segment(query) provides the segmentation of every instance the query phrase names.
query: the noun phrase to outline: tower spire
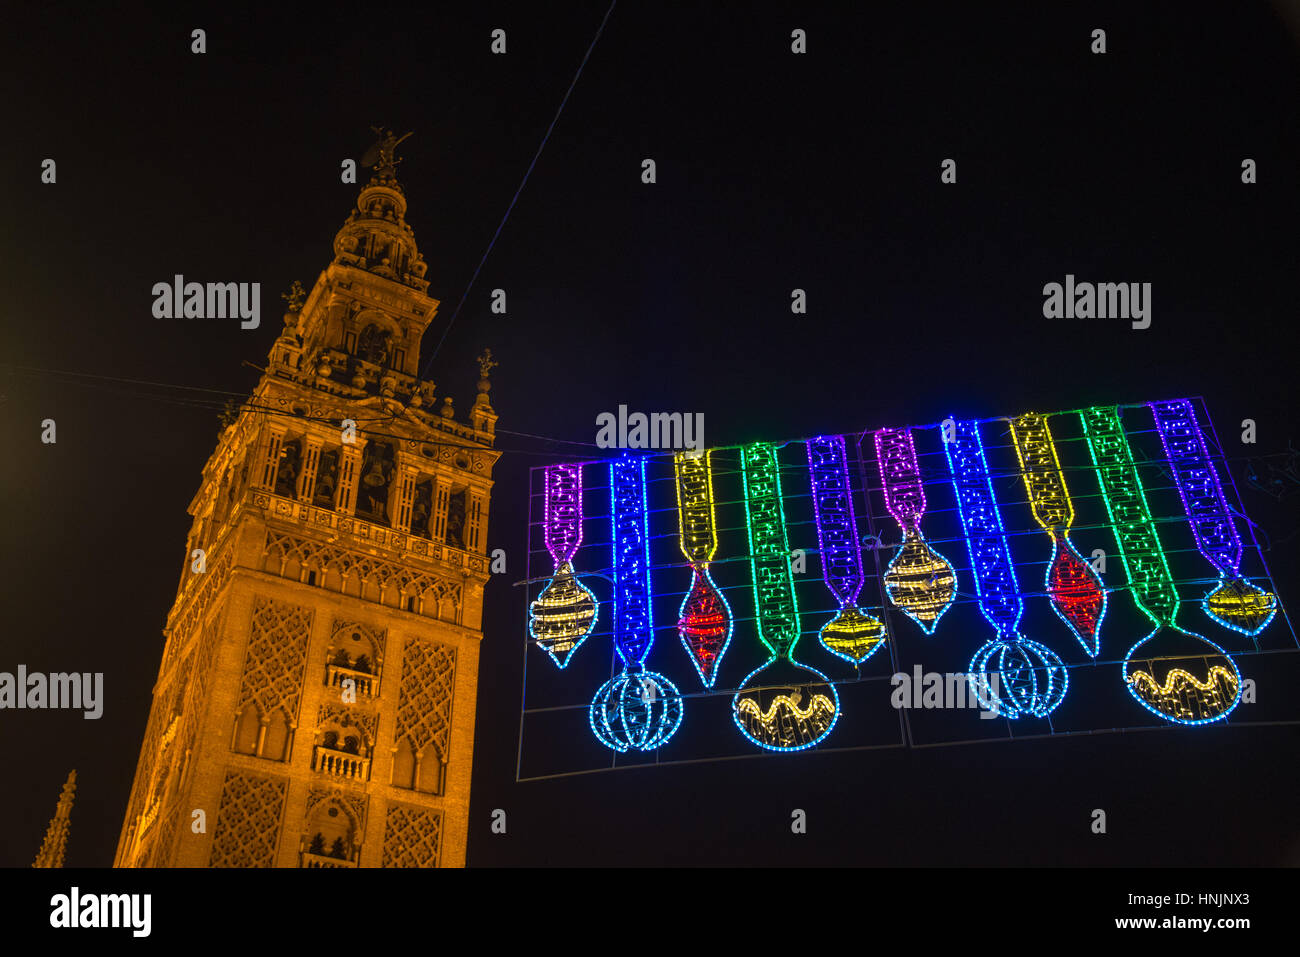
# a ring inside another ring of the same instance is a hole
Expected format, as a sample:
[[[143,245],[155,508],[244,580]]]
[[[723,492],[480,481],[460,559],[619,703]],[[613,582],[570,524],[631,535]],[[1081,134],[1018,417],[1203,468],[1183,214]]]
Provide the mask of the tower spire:
[[[62,788],[55,815],[50,822],[42,845],[32,867],[37,868],[59,868],[63,866],[70,824],[70,818],[76,786],[76,772],[74,768],[69,774]]]
[[[429,283],[424,277],[428,267],[417,249],[412,230],[404,219],[408,201],[396,177],[396,167],[402,160],[395,155],[395,148],[412,133],[397,137],[387,128],[372,128],[381,138],[363,154],[360,164],[373,170],[369,183],[360,191],[355,208],[334,240],[335,262],[353,266],[426,294]]]

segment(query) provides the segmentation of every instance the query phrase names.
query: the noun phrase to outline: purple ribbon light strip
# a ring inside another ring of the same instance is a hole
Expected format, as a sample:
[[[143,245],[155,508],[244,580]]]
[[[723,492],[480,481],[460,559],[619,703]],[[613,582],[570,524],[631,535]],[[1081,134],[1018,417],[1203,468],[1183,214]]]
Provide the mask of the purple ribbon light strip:
[[[886,428],[875,431],[874,436],[886,507],[905,532],[917,530],[927,505],[911,430],[907,428],[895,429]]]
[[[845,441],[841,435],[815,437],[806,442],[817,530],[824,580],[842,608],[855,604],[863,583],[863,569],[850,490]]]
[[[1226,577],[1238,577],[1243,553],[1242,544],[1227,504],[1217,472],[1212,463],[1190,399],[1150,402],[1149,404],[1187,516],[1200,552]]]
[[[544,505],[544,534],[546,546],[557,568],[572,560],[582,541],[582,526],[583,522],[581,464],[560,464],[545,468]]]

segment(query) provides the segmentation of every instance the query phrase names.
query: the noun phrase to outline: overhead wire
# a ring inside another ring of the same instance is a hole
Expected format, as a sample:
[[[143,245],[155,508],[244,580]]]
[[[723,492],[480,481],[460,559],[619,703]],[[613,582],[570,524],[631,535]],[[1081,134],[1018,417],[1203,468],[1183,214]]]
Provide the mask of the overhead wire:
[[[116,376],[17,365],[12,363],[0,363],[0,367],[19,375],[50,378],[66,383],[174,406],[202,409],[220,413],[226,410],[338,425],[335,420],[321,417],[299,415],[289,411],[259,404],[248,393]],[[349,416],[358,426],[358,431],[372,437],[406,441],[409,437],[362,425],[396,422],[397,412],[386,412],[375,416]],[[498,428],[495,432],[545,443],[597,447],[593,443]],[[425,444],[470,449],[483,449],[483,445],[438,437],[425,440]],[[546,450],[504,447],[496,443],[491,449],[503,453],[523,455],[552,455]],[[207,394],[224,398],[206,398]]]
[[[616,5],[616,0],[612,0],[567,89],[524,175],[469,281],[462,296],[445,327],[422,371],[421,377],[426,378],[429,369],[447,336],[515,206],[553,131]]]

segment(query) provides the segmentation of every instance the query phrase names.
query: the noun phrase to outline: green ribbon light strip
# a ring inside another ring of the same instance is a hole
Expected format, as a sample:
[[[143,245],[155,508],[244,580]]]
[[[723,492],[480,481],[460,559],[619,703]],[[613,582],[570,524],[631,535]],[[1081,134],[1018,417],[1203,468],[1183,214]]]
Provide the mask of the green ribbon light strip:
[[[800,635],[798,608],[791,569],[787,531],[783,511],[779,464],[774,444],[759,442],[742,447],[742,465],[757,626],[760,639],[776,657],[788,657]]]
[[[1162,548],[1125,432],[1116,406],[1097,406],[1080,411],[1085,436],[1099,479],[1103,495],[1135,603],[1139,609],[1158,625],[1172,624],[1179,607],[1180,600]]]

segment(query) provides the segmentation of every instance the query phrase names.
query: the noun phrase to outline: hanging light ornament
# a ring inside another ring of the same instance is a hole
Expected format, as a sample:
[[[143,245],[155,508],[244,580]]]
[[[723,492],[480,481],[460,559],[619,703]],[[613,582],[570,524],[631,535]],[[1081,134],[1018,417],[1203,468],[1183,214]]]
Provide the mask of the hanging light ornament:
[[[885,624],[856,605],[864,580],[862,557],[851,496],[845,441],[841,435],[815,437],[806,442],[815,517],[824,581],[840,606],[838,613],[820,632],[821,644],[834,654],[856,664],[863,662],[883,645],[887,634]]]
[[[682,553],[692,566],[692,582],[679,611],[678,629],[680,638],[705,687],[712,687],[716,679],[716,669],[730,642],[733,628],[732,610],[709,574],[708,567],[718,548],[712,481],[711,452],[688,452],[677,453],[674,458],[679,522],[679,544]]]
[[[790,563],[790,555],[783,509],[779,467],[775,446],[767,443],[755,443],[742,448],[742,466],[749,537],[756,624],[759,638],[771,655],[769,661],[746,677],[733,700],[733,718],[744,737],[761,747],[776,751],[794,751],[812,747],[828,735],[839,716],[838,693],[825,675],[792,659],[792,651],[800,635],[799,615]]]
[[[903,534],[903,542],[886,570],[883,580],[891,602],[916,622],[927,635],[932,634],[939,620],[951,605],[956,592],[956,576],[950,563],[926,542],[921,532],[921,521],[926,509],[926,501],[911,429],[880,429],[874,435],[879,470],[887,509],[898,523]]]
[[[684,717],[681,693],[666,677],[643,668],[654,641],[649,566],[645,470],[645,458],[626,455],[610,463],[614,618],[613,637],[615,649],[623,664],[623,672],[604,684],[596,693],[589,711],[590,726],[599,741],[617,752],[655,750],[672,737]]]
[[[1203,610],[1216,623],[1249,636],[1258,635],[1276,615],[1278,604],[1276,596],[1247,581],[1240,571],[1243,552],[1242,543],[1224,495],[1217,471],[1211,462],[1203,434],[1190,401],[1182,399],[1149,403],[1187,517],[1200,552],[1219,574],[1219,583],[1202,601]]]
[[[553,577],[530,607],[529,634],[560,668],[565,668],[572,654],[594,630],[598,609],[595,595],[575,578],[572,561],[581,543],[583,522],[581,464],[564,464],[547,467],[544,472],[544,539],[555,568]]]
[[[1100,579],[1090,564],[1081,557],[1069,539],[1069,531],[1074,519],[1074,511],[1046,416],[1038,413],[1026,413],[1011,420],[1011,434],[1020,464],[1021,475],[1035,520],[1051,537],[1053,548],[1046,575],[1046,590],[1054,611],[1066,624],[1089,656],[1095,658],[1100,651],[1100,626],[1106,610],[1106,594]]]
[[[1155,624],[1154,630],[1130,649],[1124,659],[1123,676],[1130,693],[1143,707],[1171,721],[1194,725],[1223,719],[1235,708],[1241,697],[1240,675],[1233,660],[1217,644],[1175,625],[1180,602],[1116,406],[1100,406],[1083,410],[1080,414],[1135,606]]]
[[[1024,610],[1005,531],[995,498],[977,421],[945,421],[945,447],[974,576],[981,614],[996,628],[996,637],[977,650],[967,671],[977,685],[980,700],[1006,718],[1046,717],[1062,702],[1068,687],[1068,674],[1060,657],[1040,643],[1023,637],[1017,629]],[[994,671],[999,679],[995,688],[988,679]]]

